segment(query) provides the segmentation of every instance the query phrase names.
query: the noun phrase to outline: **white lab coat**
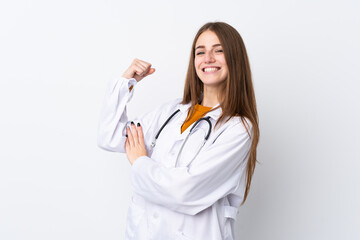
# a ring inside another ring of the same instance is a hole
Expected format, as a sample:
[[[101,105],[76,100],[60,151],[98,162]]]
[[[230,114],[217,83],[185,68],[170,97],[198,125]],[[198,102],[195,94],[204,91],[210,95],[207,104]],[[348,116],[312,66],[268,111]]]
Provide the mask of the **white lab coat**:
[[[142,126],[148,155],[138,158],[131,168],[131,180],[134,193],[128,212],[126,232],[126,239],[146,240],[150,239],[161,240],[230,240],[234,239],[234,222],[244,195],[246,168],[251,140],[239,117],[234,117],[219,128],[214,130],[215,124],[221,113],[221,108],[208,113],[213,128],[210,137],[195,159],[189,165],[189,162],[195,155],[203,141],[209,127],[206,121],[201,121],[195,129],[184,146],[176,168],[175,160],[185,138],[189,133],[191,126],[181,134],[181,127],[187,117],[189,105],[181,105],[179,99],[162,106],[138,119],[130,119],[136,123],[140,122]],[[129,87],[136,84],[136,80],[120,78],[112,80],[109,84],[100,118],[98,140],[98,145],[105,150],[124,153],[125,131],[126,127],[129,123],[126,112],[126,104],[131,98],[134,91],[129,92]],[[152,150],[150,146],[161,126],[172,113],[180,108],[180,112],[176,114],[162,131],[156,143],[156,147]],[[249,125],[251,134],[251,123],[247,121]]]

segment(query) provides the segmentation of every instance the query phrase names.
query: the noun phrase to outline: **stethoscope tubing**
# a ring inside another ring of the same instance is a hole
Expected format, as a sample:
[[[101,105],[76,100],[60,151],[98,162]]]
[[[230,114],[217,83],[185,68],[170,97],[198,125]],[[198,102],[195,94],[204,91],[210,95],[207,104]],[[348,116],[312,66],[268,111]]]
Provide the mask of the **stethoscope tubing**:
[[[155,140],[157,140],[157,138],[158,138],[160,134],[163,129],[168,123],[180,110],[181,109],[177,109],[165,122],[160,129],[155,137]]]
[[[190,130],[188,135],[186,137],[180,149],[175,162],[175,167],[177,167],[177,164],[180,156],[182,152],[184,146],[191,134],[194,128],[198,125],[200,121],[204,121],[203,120],[207,122],[209,126],[209,129],[200,148],[199,148],[197,152],[190,162],[186,165],[189,166],[199,153],[206,142],[210,136],[212,128],[212,124],[211,123],[209,115],[208,117],[198,119],[194,124]],[[156,135],[154,140],[151,145],[152,150],[156,145],[156,142],[160,134],[164,128],[169,122],[180,110],[181,109],[177,109],[165,122],[161,127],[157,134]]]
[[[151,145],[151,149],[152,149],[156,146],[156,142],[159,136],[163,129],[168,123],[180,110],[181,109],[177,109],[165,122],[161,127],[157,134],[156,135],[154,140]]]
[[[210,117],[204,117],[206,118],[201,118],[195,122],[195,123],[191,129],[190,130],[190,134],[192,131],[200,121],[204,120],[208,122],[209,126],[209,129],[207,135],[205,136],[205,140],[207,141],[209,137],[211,132],[212,126],[210,119]]]

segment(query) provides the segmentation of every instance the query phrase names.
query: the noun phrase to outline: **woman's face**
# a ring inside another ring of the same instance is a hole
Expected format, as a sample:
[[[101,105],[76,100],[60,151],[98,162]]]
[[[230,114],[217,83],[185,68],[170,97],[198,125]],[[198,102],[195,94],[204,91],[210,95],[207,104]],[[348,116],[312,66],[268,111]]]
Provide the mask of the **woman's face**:
[[[228,75],[228,69],[222,47],[219,40],[217,36],[213,31],[207,30],[200,35],[195,45],[195,61],[194,61],[196,72],[203,84],[207,86],[216,87],[226,79]]]

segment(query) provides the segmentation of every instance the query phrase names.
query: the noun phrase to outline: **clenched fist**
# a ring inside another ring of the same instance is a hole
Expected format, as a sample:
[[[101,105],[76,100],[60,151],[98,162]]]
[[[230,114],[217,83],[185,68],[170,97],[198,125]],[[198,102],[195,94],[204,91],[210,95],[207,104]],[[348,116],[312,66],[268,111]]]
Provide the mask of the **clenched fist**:
[[[138,59],[134,59],[132,63],[122,76],[123,77],[128,79],[133,78],[138,82],[142,80],[145,77],[155,72],[155,68],[151,68],[151,64],[147,62]]]

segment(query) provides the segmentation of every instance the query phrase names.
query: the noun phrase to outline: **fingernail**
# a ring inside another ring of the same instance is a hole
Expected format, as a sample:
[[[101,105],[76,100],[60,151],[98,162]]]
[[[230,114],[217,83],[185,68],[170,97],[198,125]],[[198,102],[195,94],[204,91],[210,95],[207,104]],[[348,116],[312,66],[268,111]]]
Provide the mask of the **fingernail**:
[[[125,136],[128,137],[127,133]]]
[[[131,125],[134,125],[134,122],[132,120]]]
[[[140,123],[137,123],[137,126],[140,127],[141,126]]]

